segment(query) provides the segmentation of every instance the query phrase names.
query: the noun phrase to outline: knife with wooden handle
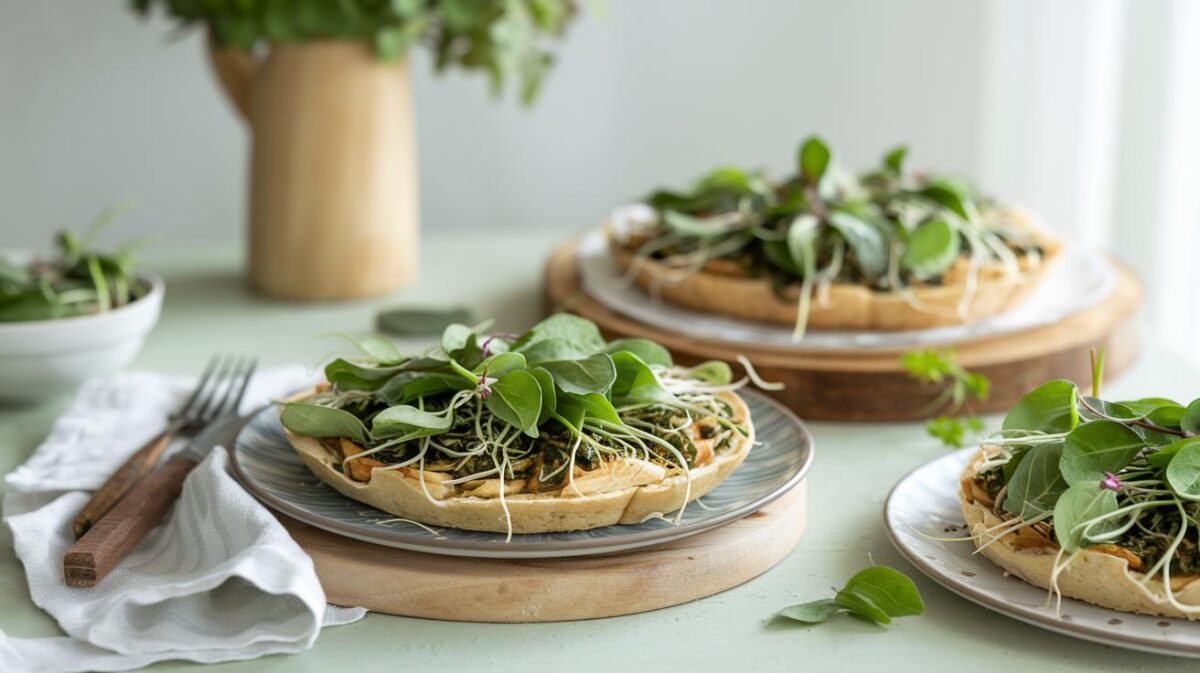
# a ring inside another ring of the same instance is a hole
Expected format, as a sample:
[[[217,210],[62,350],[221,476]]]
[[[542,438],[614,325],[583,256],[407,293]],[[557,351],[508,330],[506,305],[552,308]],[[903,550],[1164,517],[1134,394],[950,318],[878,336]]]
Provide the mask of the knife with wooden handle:
[[[217,444],[230,444],[249,417],[230,416],[213,424],[199,435],[181,452],[135,483],[115,506],[96,522],[64,555],[64,579],[71,587],[91,587],[101,580],[134,548],[140,543],[180,495],[186,476]]]
[[[77,516],[73,523],[73,530],[76,540],[80,538],[91,528],[93,524],[106,514],[119,502],[132,486],[144,476],[157,463],[163,452],[183,424],[182,419],[171,423],[165,430],[150,440],[131,456],[94,494]]]

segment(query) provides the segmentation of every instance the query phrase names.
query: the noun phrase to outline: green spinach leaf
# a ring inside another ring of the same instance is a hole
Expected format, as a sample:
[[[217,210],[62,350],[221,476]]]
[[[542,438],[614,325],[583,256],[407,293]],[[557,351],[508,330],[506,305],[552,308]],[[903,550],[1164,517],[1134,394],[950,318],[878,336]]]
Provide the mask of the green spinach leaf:
[[[856,573],[842,589],[837,591],[833,599],[823,599],[788,607],[779,613],[782,617],[811,624],[822,623],[838,613],[844,611],[860,618],[880,624],[889,624],[892,618],[924,614],[925,606],[914,583],[902,573],[886,566],[873,566]]]
[[[359,343],[360,348],[370,357],[382,365],[395,365],[403,362],[407,359],[399,352],[391,341],[379,336],[372,335],[362,339]]]
[[[507,352],[489,356],[473,369],[473,373],[481,375],[485,374],[492,378],[498,378],[511,371],[526,369],[527,363],[524,354]]]
[[[927,279],[941,273],[958,259],[961,248],[961,237],[959,231],[943,219],[933,219],[920,224],[909,237],[901,261],[902,267],[912,272],[917,278]]]
[[[732,371],[729,365],[722,361],[707,361],[687,370],[687,375],[708,384],[717,386],[730,384],[733,379]]]
[[[446,355],[467,369],[472,369],[482,361],[483,357],[476,335],[470,327],[462,324],[452,324],[445,329],[442,337],[441,346]]]
[[[396,374],[402,370],[402,366],[398,365],[383,367],[372,365],[355,363],[338,357],[325,367],[325,376],[327,380],[341,390],[357,390],[368,391],[377,390]]]
[[[1070,432],[1077,426],[1079,421],[1077,405],[1078,392],[1074,383],[1064,380],[1053,380],[1043,384],[1025,395],[1021,399],[1006,416],[1002,426],[1004,430],[1025,430],[1038,431],[1050,434]]]
[[[1054,443],[1037,446],[1031,449],[1017,467],[1008,485],[1008,490],[1003,505],[1004,510],[1026,519],[1030,519],[1052,511],[1059,496],[1067,489],[1068,485],[1062,476],[1059,466],[1063,451],[1063,443]]]
[[[529,371],[519,370],[510,372],[491,384],[491,393],[485,400],[486,407],[500,419],[518,428],[531,437],[539,436],[538,423],[542,410],[541,388],[536,378]]]
[[[1147,462],[1152,466],[1159,468],[1166,468],[1172,461],[1176,455],[1184,448],[1192,446],[1200,446],[1200,437],[1180,439],[1175,438],[1176,441],[1163,445],[1162,448],[1152,452],[1147,455]]]
[[[834,599],[821,599],[812,602],[790,606],[782,610],[779,614],[784,617],[797,621],[813,624],[823,623],[844,609]]]
[[[851,614],[862,619],[880,624],[888,624],[892,621],[888,613],[873,602],[870,598],[860,593],[850,591],[843,589],[835,594],[834,602]]]
[[[550,374],[559,388],[566,392],[577,394],[598,393],[605,394],[616,380],[617,372],[612,357],[605,353],[598,353],[582,359],[549,361],[542,362],[539,366]]]
[[[523,353],[531,366],[545,361],[582,358],[604,351],[606,344],[595,323],[571,314],[559,313],[548,318],[532,328],[513,343],[511,351]]]
[[[1200,399],[1196,399],[1189,404],[1181,418],[1179,424],[1182,431],[1195,435],[1200,433]]]
[[[611,354],[622,351],[630,352],[636,355],[644,362],[650,365],[669,367],[673,365],[673,361],[669,351],[664,347],[657,343],[648,339],[640,338],[624,338],[613,340],[606,345],[605,352]]]
[[[566,393],[559,406],[559,412],[568,419],[576,419],[580,423],[586,422],[586,418],[594,418],[604,422],[618,425],[622,423],[621,419],[612,404],[604,395],[596,393],[578,394]]]
[[[349,412],[331,407],[299,402],[291,402],[285,404],[281,412],[281,422],[285,428],[296,435],[319,438],[349,437],[361,444],[367,443],[369,435],[362,421]]]
[[[648,365],[633,353],[626,351],[622,351],[611,355],[616,371],[616,377],[611,389],[612,399],[618,403],[660,402],[675,403],[676,397],[666,389]]]
[[[375,437],[391,437],[407,434],[414,431],[427,430],[445,431],[450,428],[452,421],[452,414],[424,411],[409,405],[397,405],[387,408],[375,415],[372,421],[371,435]]]
[[[808,184],[815,185],[823,178],[831,163],[832,154],[827,145],[819,138],[815,136],[811,136],[804,141],[799,148],[797,160],[800,172]]]
[[[888,265],[888,243],[879,227],[847,210],[834,210],[829,213],[827,223],[840,234],[853,253],[860,268],[869,276],[878,276],[885,273]]]
[[[898,146],[885,155],[882,163],[886,172],[893,177],[900,177],[903,171],[903,164],[907,154],[908,150],[907,146]]]
[[[538,384],[540,389],[542,404],[539,414],[538,422],[539,426],[543,424],[554,415],[557,409],[557,394],[553,378],[550,373],[540,368],[536,368],[529,371],[534,377]]]
[[[1086,523],[1096,518],[1110,515],[1118,509],[1116,491],[1100,488],[1098,482],[1080,482],[1072,484],[1058,499],[1053,510],[1054,535],[1066,552],[1072,553],[1088,546],[1088,541],[1085,537],[1085,531],[1094,536],[1114,530],[1120,523],[1112,519],[1106,519],[1097,522],[1089,528]]]
[[[1133,430],[1118,422],[1109,420],[1099,420],[1080,425],[1070,432],[1064,440],[1060,469],[1065,480],[1070,484],[1081,482],[1095,483],[1104,478],[1106,472],[1115,474],[1130,464],[1133,460],[1147,445]]]
[[[1194,501],[1200,501],[1200,441],[1194,440],[1184,440],[1179,448],[1173,451],[1174,455],[1170,460],[1165,472],[1165,479],[1175,493],[1181,498]]]

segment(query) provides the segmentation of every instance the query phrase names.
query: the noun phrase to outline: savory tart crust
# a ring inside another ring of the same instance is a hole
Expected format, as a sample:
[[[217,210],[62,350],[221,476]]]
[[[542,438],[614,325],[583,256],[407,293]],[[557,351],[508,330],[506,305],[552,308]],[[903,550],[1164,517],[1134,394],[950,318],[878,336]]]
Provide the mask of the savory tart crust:
[[[1146,576],[1130,568],[1130,560],[1140,563],[1130,552],[1116,545],[1099,545],[1082,550],[1058,575],[1057,586],[1062,595],[1104,607],[1128,612],[1193,620],[1200,619],[1200,613],[1185,613],[1166,601],[1161,577],[1156,577],[1144,586],[1140,583]],[[974,476],[984,458],[982,449],[963,471],[959,492],[960,507],[973,541],[984,555],[1001,567],[1033,585],[1049,590],[1058,547],[1056,543],[1028,529],[1022,529],[1023,535],[1010,533],[998,539],[988,531],[1003,522],[972,487]],[[1200,606],[1200,575],[1171,577],[1172,591],[1177,601],[1188,606]],[[1031,540],[1035,535],[1040,541]]]
[[[814,297],[806,325],[814,329],[850,329],[884,331],[918,330],[966,323],[1000,313],[1022,301],[1036,286],[1060,251],[1060,243],[1040,232],[1034,233],[1044,252],[1039,262],[1025,255],[1018,257],[1020,273],[1014,278],[1008,275],[1000,263],[994,261],[979,267],[975,292],[964,315],[958,315],[957,308],[968,288],[967,260],[961,258],[944,275],[944,284],[914,286],[908,299],[898,293],[877,291],[859,284],[837,283],[831,285],[823,302]],[[634,282],[672,303],[703,311],[718,313],[742,319],[793,325],[796,320],[800,286],[797,282],[785,290],[783,299],[777,295],[768,279],[731,274],[719,264],[721,260],[709,263],[704,270],[681,277],[679,271],[661,261],[647,258],[639,261]],[[621,269],[627,273],[634,262],[634,253],[618,241],[611,226],[607,226],[611,253]]]
[[[426,469],[423,489],[416,468],[368,471],[368,482],[349,477],[341,470],[344,450],[336,452],[318,439],[299,436],[285,430],[288,439],[312,473],[344,495],[403,518],[431,525],[482,531],[509,532],[504,509],[511,515],[511,531],[516,534],[572,531],[617,524],[637,524],[653,514],[671,512],[712,490],[744,460],[754,443],[754,429],[745,402],[733,392],[717,395],[734,409],[733,421],[748,429],[748,437],[734,437],[731,447],[714,455],[710,461],[690,470],[691,487],[688,493],[688,475],[669,471],[653,463],[630,459],[607,464],[604,468],[575,475],[575,490],[569,486],[554,491],[506,494],[502,505],[499,496],[499,479],[479,480],[465,488],[441,485],[449,476]],[[371,464],[351,465],[351,472],[361,477]],[[307,397],[311,391],[301,394],[292,401]]]

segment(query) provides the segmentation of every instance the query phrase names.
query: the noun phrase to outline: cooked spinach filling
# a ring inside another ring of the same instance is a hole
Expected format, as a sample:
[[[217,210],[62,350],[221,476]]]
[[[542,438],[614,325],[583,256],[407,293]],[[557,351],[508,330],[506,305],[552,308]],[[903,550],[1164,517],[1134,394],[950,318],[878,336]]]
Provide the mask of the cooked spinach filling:
[[[607,459],[620,455],[639,458],[670,469],[680,467],[675,454],[652,442],[644,452],[631,451],[628,444],[609,434],[589,433],[589,442],[580,442],[577,450],[571,432],[562,426],[552,426],[535,437],[512,432],[512,443],[505,446],[509,459],[505,479],[527,481],[536,474],[539,490],[552,490],[564,484],[573,453],[575,466],[584,471],[595,469]],[[475,413],[457,413],[449,430],[433,438],[418,438],[387,446],[370,456],[386,465],[412,463],[426,450],[424,469],[447,474],[456,479],[479,474],[495,475],[496,453],[489,439],[502,423],[484,407]],[[700,451],[696,441],[714,440],[709,448],[717,455],[731,448],[735,439],[746,435],[746,428],[732,423],[734,411],[727,401],[714,397],[703,407],[710,415],[692,418],[669,406],[652,405],[619,411],[623,423],[642,429],[673,447],[685,458],[687,468],[696,467]],[[368,425],[375,414],[387,408],[385,404],[374,401],[356,401],[348,410]],[[337,439],[326,439],[325,443],[335,453],[340,450]],[[369,450],[373,444],[368,442],[362,449]],[[441,401],[443,410],[448,398]],[[374,444],[388,444],[385,440]]]
[[[1167,554],[1180,531],[1181,515],[1176,508],[1163,507],[1152,509],[1138,518],[1137,523],[1127,532],[1114,539],[1109,543],[1127,550],[1139,559],[1142,568],[1151,568]],[[1172,553],[1169,572],[1174,576],[1200,574],[1200,547],[1196,539],[1184,537]],[[1005,486],[1004,467],[998,466],[975,474],[973,481],[995,501]],[[1200,526],[1200,502],[1185,502],[1183,506],[1190,526]],[[1015,516],[1005,513],[1005,518],[1011,519]],[[1049,519],[1050,527],[1053,531],[1053,519]]]

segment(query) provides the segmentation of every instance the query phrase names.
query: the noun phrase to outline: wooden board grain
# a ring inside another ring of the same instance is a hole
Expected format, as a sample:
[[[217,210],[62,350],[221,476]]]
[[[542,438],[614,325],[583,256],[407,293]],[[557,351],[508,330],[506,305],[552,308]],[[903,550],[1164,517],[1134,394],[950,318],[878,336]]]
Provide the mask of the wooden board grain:
[[[578,279],[574,241],[568,241],[553,251],[544,270],[546,311],[568,310],[596,322],[608,338],[641,336],[663,343],[683,365],[714,359],[733,362],[739,354],[747,356],[765,379],[783,382],[786,387],[773,395],[806,419],[872,421],[920,419],[930,416],[940,389],[918,383],[905,373],[899,363],[903,348],[886,348],[834,350],[757,346],[696,339],[639,322],[612,310],[583,292]],[[1129,268],[1116,263],[1117,281],[1115,293],[1102,303],[1052,325],[953,345],[958,364],[991,378],[991,395],[987,401],[972,404],[976,412],[1006,411],[1028,390],[1050,378],[1065,378],[1081,383],[1090,382],[1089,350],[1101,347],[1106,349],[1106,378],[1117,376],[1131,365],[1138,353],[1137,318],[1142,299],[1141,286]]]
[[[735,587],[767,571],[794,549],[805,531],[807,515],[807,483],[803,482],[758,512],[714,530],[663,545],[621,554],[560,559],[504,560],[438,556],[380,546],[342,537],[278,515],[293,537],[312,558],[329,602],[405,616],[475,622],[544,622],[598,618],[649,611],[691,601]]]

